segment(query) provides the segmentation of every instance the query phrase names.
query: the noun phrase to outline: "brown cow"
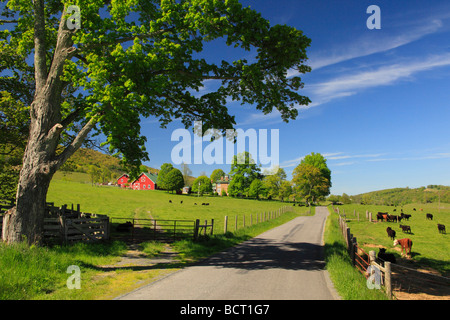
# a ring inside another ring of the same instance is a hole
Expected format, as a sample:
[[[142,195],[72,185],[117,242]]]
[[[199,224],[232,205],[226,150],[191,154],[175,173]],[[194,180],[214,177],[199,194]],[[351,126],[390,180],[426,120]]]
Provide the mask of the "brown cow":
[[[408,250],[411,257],[412,240],[408,238],[403,238],[405,239],[398,239],[394,240],[393,245],[394,246],[398,246],[396,245],[400,244],[402,248],[401,254],[402,253],[403,256],[403,250],[405,250],[405,254],[408,255]]]

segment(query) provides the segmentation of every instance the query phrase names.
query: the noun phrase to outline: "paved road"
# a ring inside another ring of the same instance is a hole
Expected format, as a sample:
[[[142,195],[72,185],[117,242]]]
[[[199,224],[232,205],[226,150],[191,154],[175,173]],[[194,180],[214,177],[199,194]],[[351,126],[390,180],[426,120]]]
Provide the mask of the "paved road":
[[[327,207],[316,207],[316,215],[308,217],[298,217],[287,223],[262,234],[237,246],[213,256],[198,264],[185,268],[162,279],[118,298],[123,299],[198,300],[284,300],[319,299],[324,300],[337,299],[338,295],[333,288],[327,272],[324,268],[322,238],[324,225],[328,212]]]

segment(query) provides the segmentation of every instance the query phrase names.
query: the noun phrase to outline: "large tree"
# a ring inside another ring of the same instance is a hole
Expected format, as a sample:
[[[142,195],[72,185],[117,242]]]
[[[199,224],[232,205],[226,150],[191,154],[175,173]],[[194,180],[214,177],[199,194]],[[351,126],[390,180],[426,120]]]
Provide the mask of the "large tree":
[[[307,202],[312,203],[322,197],[329,195],[331,186],[331,170],[327,167],[326,160],[320,153],[313,153],[305,157],[298,166],[294,169],[292,182],[293,182],[295,191],[306,199]]]
[[[247,195],[251,184],[255,179],[260,179],[261,177],[260,169],[253,159],[250,153],[246,151],[234,156],[231,165],[231,172],[230,170],[231,181],[228,188],[228,193],[232,196]]]
[[[234,116],[230,115],[226,106],[227,98],[254,105],[266,115],[276,108],[284,121],[297,118],[298,106],[307,104],[311,101],[297,92],[303,85],[299,76],[288,77],[288,70],[294,70],[299,74],[311,71],[304,63],[307,58],[306,49],[311,42],[300,30],[284,25],[272,25],[258,13],[241,5],[237,0],[112,0],[33,0],[12,0],[0,5],[0,24],[6,24],[6,29],[0,31],[1,53],[26,57],[21,61],[34,70],[32,101],[30,105],[30,128],[17,190],[16,205],[4,218],[2,237],[9,243],[25,240],[29,243],[41,242],[47,190],[54,174],[79,147],[91,131],[105,135],[110,151],[121,155],[125,163],[138,170],[141,160],[149,160],[145,145],[146,139],[140,133],[140,121],[141,117],[156,116],[163,128],[174,118],[179,119],[187,128],[195,120],[203,120],[203,131],[213,128],[233,128],[235,124]],[[209,62],[198,54],[207,42],[221,38],[227,45],[255,54],[251,59],[227,60],[227,55],[218,63]],[[204,80],[217,80],[221,84],[215,92],[200,92]],[[63,137],[70,138],[62,152],[56,152]],[[2,79],[15,73],[12,67],[1,74]],[[19,83],[26,80],[16,77],[12,80]],[[76,14],[79,8],[81,20]]]

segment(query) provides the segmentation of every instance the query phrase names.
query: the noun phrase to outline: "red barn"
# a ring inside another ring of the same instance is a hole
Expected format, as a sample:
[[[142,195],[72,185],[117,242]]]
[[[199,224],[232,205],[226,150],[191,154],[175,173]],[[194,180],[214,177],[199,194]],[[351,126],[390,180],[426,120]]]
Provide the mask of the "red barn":
[[[122,188],[124,188],[128,186],[129,175],[127,174],[123,174],[122,176],[118,178],[117,183],[118,186]]]
[[[157,179],[157,175],[148,173],[141,173],[138,178],[131,183],[131,188],[134,190],[155,190],[157,187],[156,183]]]

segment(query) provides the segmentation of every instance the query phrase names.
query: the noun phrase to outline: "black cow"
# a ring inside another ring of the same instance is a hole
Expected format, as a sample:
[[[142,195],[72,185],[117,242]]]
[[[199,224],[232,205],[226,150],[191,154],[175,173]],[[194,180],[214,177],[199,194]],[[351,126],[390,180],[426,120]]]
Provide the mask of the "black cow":
[[[126,222],[118,225],[116,229],[117,232],[126,232],[130,231],[131,228],[133,228],[133,224],[129,221]]]
[[[384,267],[384,262],[387,261],[388,261],[392,263],[396,263],[396,259],[394,255],[389,253],[386,253],[386,249],[384,248],[380,248],[377,257],[381,265]]]
[[[429,213],[426,214],[426,219],[429,220],[433,220],[433,215]]]
[[[443,233],[447,234],[446,233],[445,225],[442,224],[438,224],[438,229],[439,233]]]
[[[402,212],[400,216],[401,216],[401,218],[409,221],[409,219],[411,216],[411,214],[405,214]]]
[[[389,227],[386,229],[387,233],[388,237],[390,237],[393,241],[395,238],[396,234],[395,230],[394,230]]]
[[[410,226],[404,225],[399,225],[400,229],[401,228],[403,232],[406,232],[411,233],[411,230]]]

